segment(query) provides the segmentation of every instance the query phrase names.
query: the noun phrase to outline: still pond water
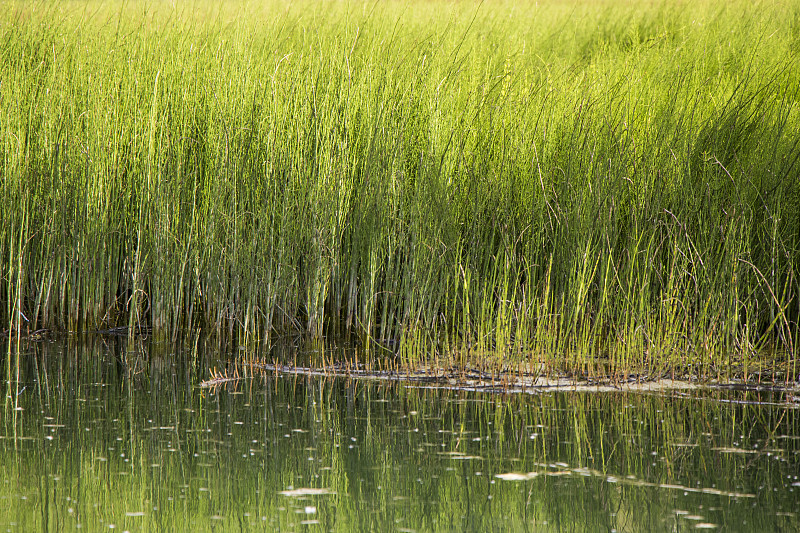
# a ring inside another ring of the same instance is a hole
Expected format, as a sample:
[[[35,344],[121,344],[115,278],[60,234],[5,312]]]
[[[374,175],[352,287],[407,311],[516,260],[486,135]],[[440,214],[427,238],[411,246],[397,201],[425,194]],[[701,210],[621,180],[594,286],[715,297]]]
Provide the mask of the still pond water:
[[[97,337],[84,342],[62,341],[22,346],[19,369],[2,355],[4,408],[0,415],[0,531],[655,531],[796,531],[800,530],[800,407],[796,393],[719,390],[638,394],[557,392],[501,396],[467,391],[457,392],[353,380],[284,376],[257,377],[211,391],[198,386],[212,368],[225,366],[219,352],[193,346],[186,349]]]

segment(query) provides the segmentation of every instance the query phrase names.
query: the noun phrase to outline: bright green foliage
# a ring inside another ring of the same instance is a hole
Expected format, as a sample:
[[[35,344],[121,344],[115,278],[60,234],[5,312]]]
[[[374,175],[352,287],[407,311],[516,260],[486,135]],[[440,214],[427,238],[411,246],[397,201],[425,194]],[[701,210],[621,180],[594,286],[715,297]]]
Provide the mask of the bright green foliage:
[[[159,336],[202,327],[243,342],[297,330],[316,336],[350,332],[382,343],[399,341],[403,360],[414,361],[431,350],[469,360],[498,355],[513,363],[539,361],[580,371],[608,363],[612,369],[656,374],[680,367],[715,372],[732,358],[765,349],[796,374],[800,312],[800,2],[668,2],[636,6],[621,2],[300,2],[153,3],[7,2],[0,5],[0,319],[10,326],[89,330],[110,326],[150,325]]]

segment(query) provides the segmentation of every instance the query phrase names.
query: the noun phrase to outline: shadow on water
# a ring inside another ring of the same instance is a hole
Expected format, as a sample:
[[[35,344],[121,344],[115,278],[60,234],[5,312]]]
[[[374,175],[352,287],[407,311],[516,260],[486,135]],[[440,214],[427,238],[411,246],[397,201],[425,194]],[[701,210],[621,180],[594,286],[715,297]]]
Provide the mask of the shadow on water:
[[[0,390],[5,401],[0,426],[0,528],[13,531],[129,530],[493,531],[681,531],[705,527],[729,531],[783,531],[800,529],[797,506],[800,483],[800,409],[786,391],[691,390],[650,393],[550,392],[518,396],[429,389],[401,383],[379,383],[318,376],[262,376],[210,390],[198,387],[220,354],[201,345],[175,346],[97,336],[80,342],[72,340],[25,345],[19,355],[19,369],[4,377]]]

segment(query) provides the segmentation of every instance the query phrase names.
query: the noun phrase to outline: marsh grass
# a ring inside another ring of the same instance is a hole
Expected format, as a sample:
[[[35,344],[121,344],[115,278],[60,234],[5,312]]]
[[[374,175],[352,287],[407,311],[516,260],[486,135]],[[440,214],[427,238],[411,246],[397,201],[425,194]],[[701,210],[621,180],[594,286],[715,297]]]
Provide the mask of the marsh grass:
[[[0,187],[0,317],[10,333],[45,328],[72,331],[148,326],[157,337],[176,337],[200,327],[240,344],[264,343],[283,333],[356,338],[370,359],[390,356],[412,366],[433,357],[462,364],[493,360],[512,365],[540,364],[579,373],[730,376],[740,361],[774,361],[782,379],[796,379],[800,309],[800,131],[797,3],[674,3],[634,6],[611,1],[526,4],[506,2],[267,3],[227,2],[215,7],[195,3],[3,2],[0,17],[0,143],[3,157]]]

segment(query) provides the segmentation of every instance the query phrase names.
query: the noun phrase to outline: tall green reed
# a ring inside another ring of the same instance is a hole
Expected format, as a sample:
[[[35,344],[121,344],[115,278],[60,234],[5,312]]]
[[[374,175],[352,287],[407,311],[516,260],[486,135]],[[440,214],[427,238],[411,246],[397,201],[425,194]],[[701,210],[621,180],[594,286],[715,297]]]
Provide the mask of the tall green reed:
[[[667,373],[744,376],[741,358],[758,354],[775,362],[785,378],[796,377],[800,310],[800,187],[796,178],[800,164],[796,25],[777,3],[631,7],[613,2],[533,5],[451,3],[323,4],[288,6],[229,3],[214,8],[180,4],[9,4],[0,25],[3,168],[0,264],[10,266],[0,279],[3,323],[12,324],[16,301],[32,325],[74,331],[147,326],[161,337],[204,328],[241,343],[268,341],[278,333],[305,332],[313,337],[354,334],[379,358],[389,350],[412,364],[434,353],[442,361],[485,362],[657,376]],[[13,239],[27,226],[24,260]]]

